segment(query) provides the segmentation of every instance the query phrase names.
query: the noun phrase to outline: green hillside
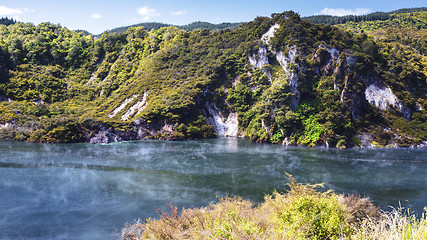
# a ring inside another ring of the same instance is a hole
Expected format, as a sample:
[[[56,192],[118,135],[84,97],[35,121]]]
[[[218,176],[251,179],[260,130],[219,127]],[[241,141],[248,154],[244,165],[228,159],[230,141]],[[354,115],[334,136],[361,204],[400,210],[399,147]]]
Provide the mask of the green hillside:
[[[401,13],[395,13],[391,14],[389,19],[382,21],[347,22],[338,26],[356,33],[363,32],[373,37],[377,41],[387,43],[398,43],[414,49],[424,56],[427,56],[427,44],[426,40],[427,30],[427,11],[419,11],[421,12]]]
[[[353,15],[341,16],[319,15],[310,16],[303,18],[313,23],[317,23],[318,24],[322,23],[331,25],[342,24],[349,22],[358,22],[375,21],[379,21],[392,20],[397,14],[404,13],[411,13],[418,12],[427,11],[427,7],[423,7],[419,8],[406,8],[397,10],[390,12],[376,12],[368,14],[362,15]]]
[[[207,29],[217,31],[224,29],[235,29],[242,23],[226,23],[214,24],[206,22],[197,21],[186,25],[176,25],[154,22],[150,22],[137,24],[129,26],[115,28],[107,31],[109,32],[107,33],[123,33],[130,28],[135,27],[143,27],[146,31],[154,30],[152,29],[157,30],[164,27],[169,27],[174,26],[180,29],[191,31],[197,29]]]
[[[123,33],[104,33],[99,39],[47,23],[37,25],[18,23],[8,26],[0,25],[0,107],[0,133],[2,138],[42,142],[105,142],[151,138],[177,140],[213,137],[217,135],[245,136],[259,142],[268,142],[295,145],[343,147],[368,146],[417,146],[427,140],[427,81],[427,57],[412,44],[404,45],[396,41],[386,41],[360,31],[345,31],[342,27],[311,23],[290,11],[266,17],[260,17],[235,29],[212,30],[199,28],[189,31],[172,26],[148,31],[141,27],[131,27]],[[412,12],[412,17],[417,18],[412,29],[418,29],[417,23],[425,20],[424,12]],[[391,27],[392,31],[400,32],[398,28]],[[427,36],[420,34],[420,40]]]

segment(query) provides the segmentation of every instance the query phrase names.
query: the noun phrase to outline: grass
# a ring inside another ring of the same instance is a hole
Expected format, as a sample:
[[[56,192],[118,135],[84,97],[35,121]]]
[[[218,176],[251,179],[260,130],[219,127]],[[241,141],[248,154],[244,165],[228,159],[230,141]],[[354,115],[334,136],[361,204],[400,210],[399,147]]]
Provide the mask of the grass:
[[[427,239],[427,218],[424,214],[419,217],[401,208],[388,212],[383,212],[373,204],[369,198],[361,198],[361,196],[337,194],[331,191],[322,192],[317,190],[322,184],[311,185],[297,183],[292,176],[288,174],[290,191],[283,193],[276,192],[266,196],[264,202],[256,205],[239,197],[228,197],[220,199],[218,203],[201,208],[179,210],[176,206],[170,205],[170,209],[167,213],[159,210],[160,220],[148,219],[144,222],[140,220],[125,226],[122,230],[120,239],[130,240],[143,239],[294,239],[368,239],[376,240],[391,239]]]
[[[423,213],[421,217],[417,219],[416,215],[412,214],[408,211],[400,208],[387,213],[383,213],[381,220],[377,221],[373,221],[372,219],[368,219],[362,223],[353,236],[353,239],[364,239],[381,240],[385,239],[394,240],[400,239],[411,240],[423,240],[427,239],[427,216]],[[424,210],[427,211],[426,207]]]

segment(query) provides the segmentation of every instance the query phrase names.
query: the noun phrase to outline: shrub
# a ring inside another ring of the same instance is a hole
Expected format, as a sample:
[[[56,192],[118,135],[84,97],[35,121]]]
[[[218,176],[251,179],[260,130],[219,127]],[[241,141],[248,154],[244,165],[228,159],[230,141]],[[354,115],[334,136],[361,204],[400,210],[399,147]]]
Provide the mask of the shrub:
[[[131,240],[138,239],[308,239],[328,239],[351,238],[354,231],[354,227],[367,219],[374,220],[379,216],[378,208],[374,207],[370,200],[353,195],[345,196],[336,194],[330,191],[320,192],[315,189],[322,184],[312,185],[298,184],[292,176],[288,174],[290,191],[282,194],[277,192],[265,197],[265,202],[255,207],[251,202],[237,197],[228,197],[220,199],[218,203],[203,208],[183,209],[180,214],[176,206],[171,205],[168,213],[158,210],[161,216],[159,220],[148,219],[144,224],[139,220],[124,227],[122,231],[121,239]]]
[[[347,213],[344,205],[339,203],[337,195],[329,191],[325,192],[316,191],[315,188],[323,186],[322,184],[312,185],[307,185],[299,184],[289,175],[291,181],[288,185],[291,190],[285,194],[281,194],[276,192],[271,196],[266,196],[264,205],[265,211],[270,212],[269,221],[272,221],[276,227],[278,232],[284,232],[286,238],[299,239],[333,239],[350,234],[351,230],[350,224],[346,220]]]

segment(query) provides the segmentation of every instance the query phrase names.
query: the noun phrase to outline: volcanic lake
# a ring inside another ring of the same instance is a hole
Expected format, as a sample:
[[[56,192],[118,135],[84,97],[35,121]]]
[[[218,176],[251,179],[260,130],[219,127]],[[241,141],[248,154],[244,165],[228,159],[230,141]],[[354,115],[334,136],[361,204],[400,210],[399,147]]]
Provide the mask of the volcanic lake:
[[[338,193],[351,193],[368,196],[385,211],[404,206],[417,213],[422,213],[427,203],[427,149],[352,149],[344,150],[320,148],[287,147],[269,144],[257,144],[242,138],[218,138],[209,140],[176,142],[160,141],[143,141],[125,142],[101,145],[87,144],[46,144],[0,141],[0,239],[115,239],[124,225],[138,219],[157,218],[156,208],[166,210],[169,203],[185,208],[205,206],[222,196],[235,195],[258,202],[275,190],[285,191],[287,180],[284,173],[289,172],[300,183],[325,183],[325,189],[331,189]]]

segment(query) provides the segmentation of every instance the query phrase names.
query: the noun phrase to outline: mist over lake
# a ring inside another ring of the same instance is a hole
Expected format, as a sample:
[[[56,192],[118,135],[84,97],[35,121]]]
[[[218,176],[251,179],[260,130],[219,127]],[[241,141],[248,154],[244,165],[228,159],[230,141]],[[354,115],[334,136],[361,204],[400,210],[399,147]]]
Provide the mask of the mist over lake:
[[[276,190],[285,191],[286,178],[284,172],[292,174],[299,183],[325,183],[325,188],[338,192],[351,193],[368,196],[385,210],[402,205],[420,214],[427,203],[427,149],[357,149],[345,150],[318,148],[284,147],[280,145],[256,144],[246,139],[232,138],[219,138],[200,141],[171,142],[163,141],[137,141],[102,145],[82,144],[46,144],[0,141],[0,239],[115,239],[115,234],[127,223],[138,219],[157,218],[156,208],[165,210],[170,202],[181,208],[204,206],[216,201],[219,196],[236,195],[258,202],[262,201],[265,194],[269,194]]]

